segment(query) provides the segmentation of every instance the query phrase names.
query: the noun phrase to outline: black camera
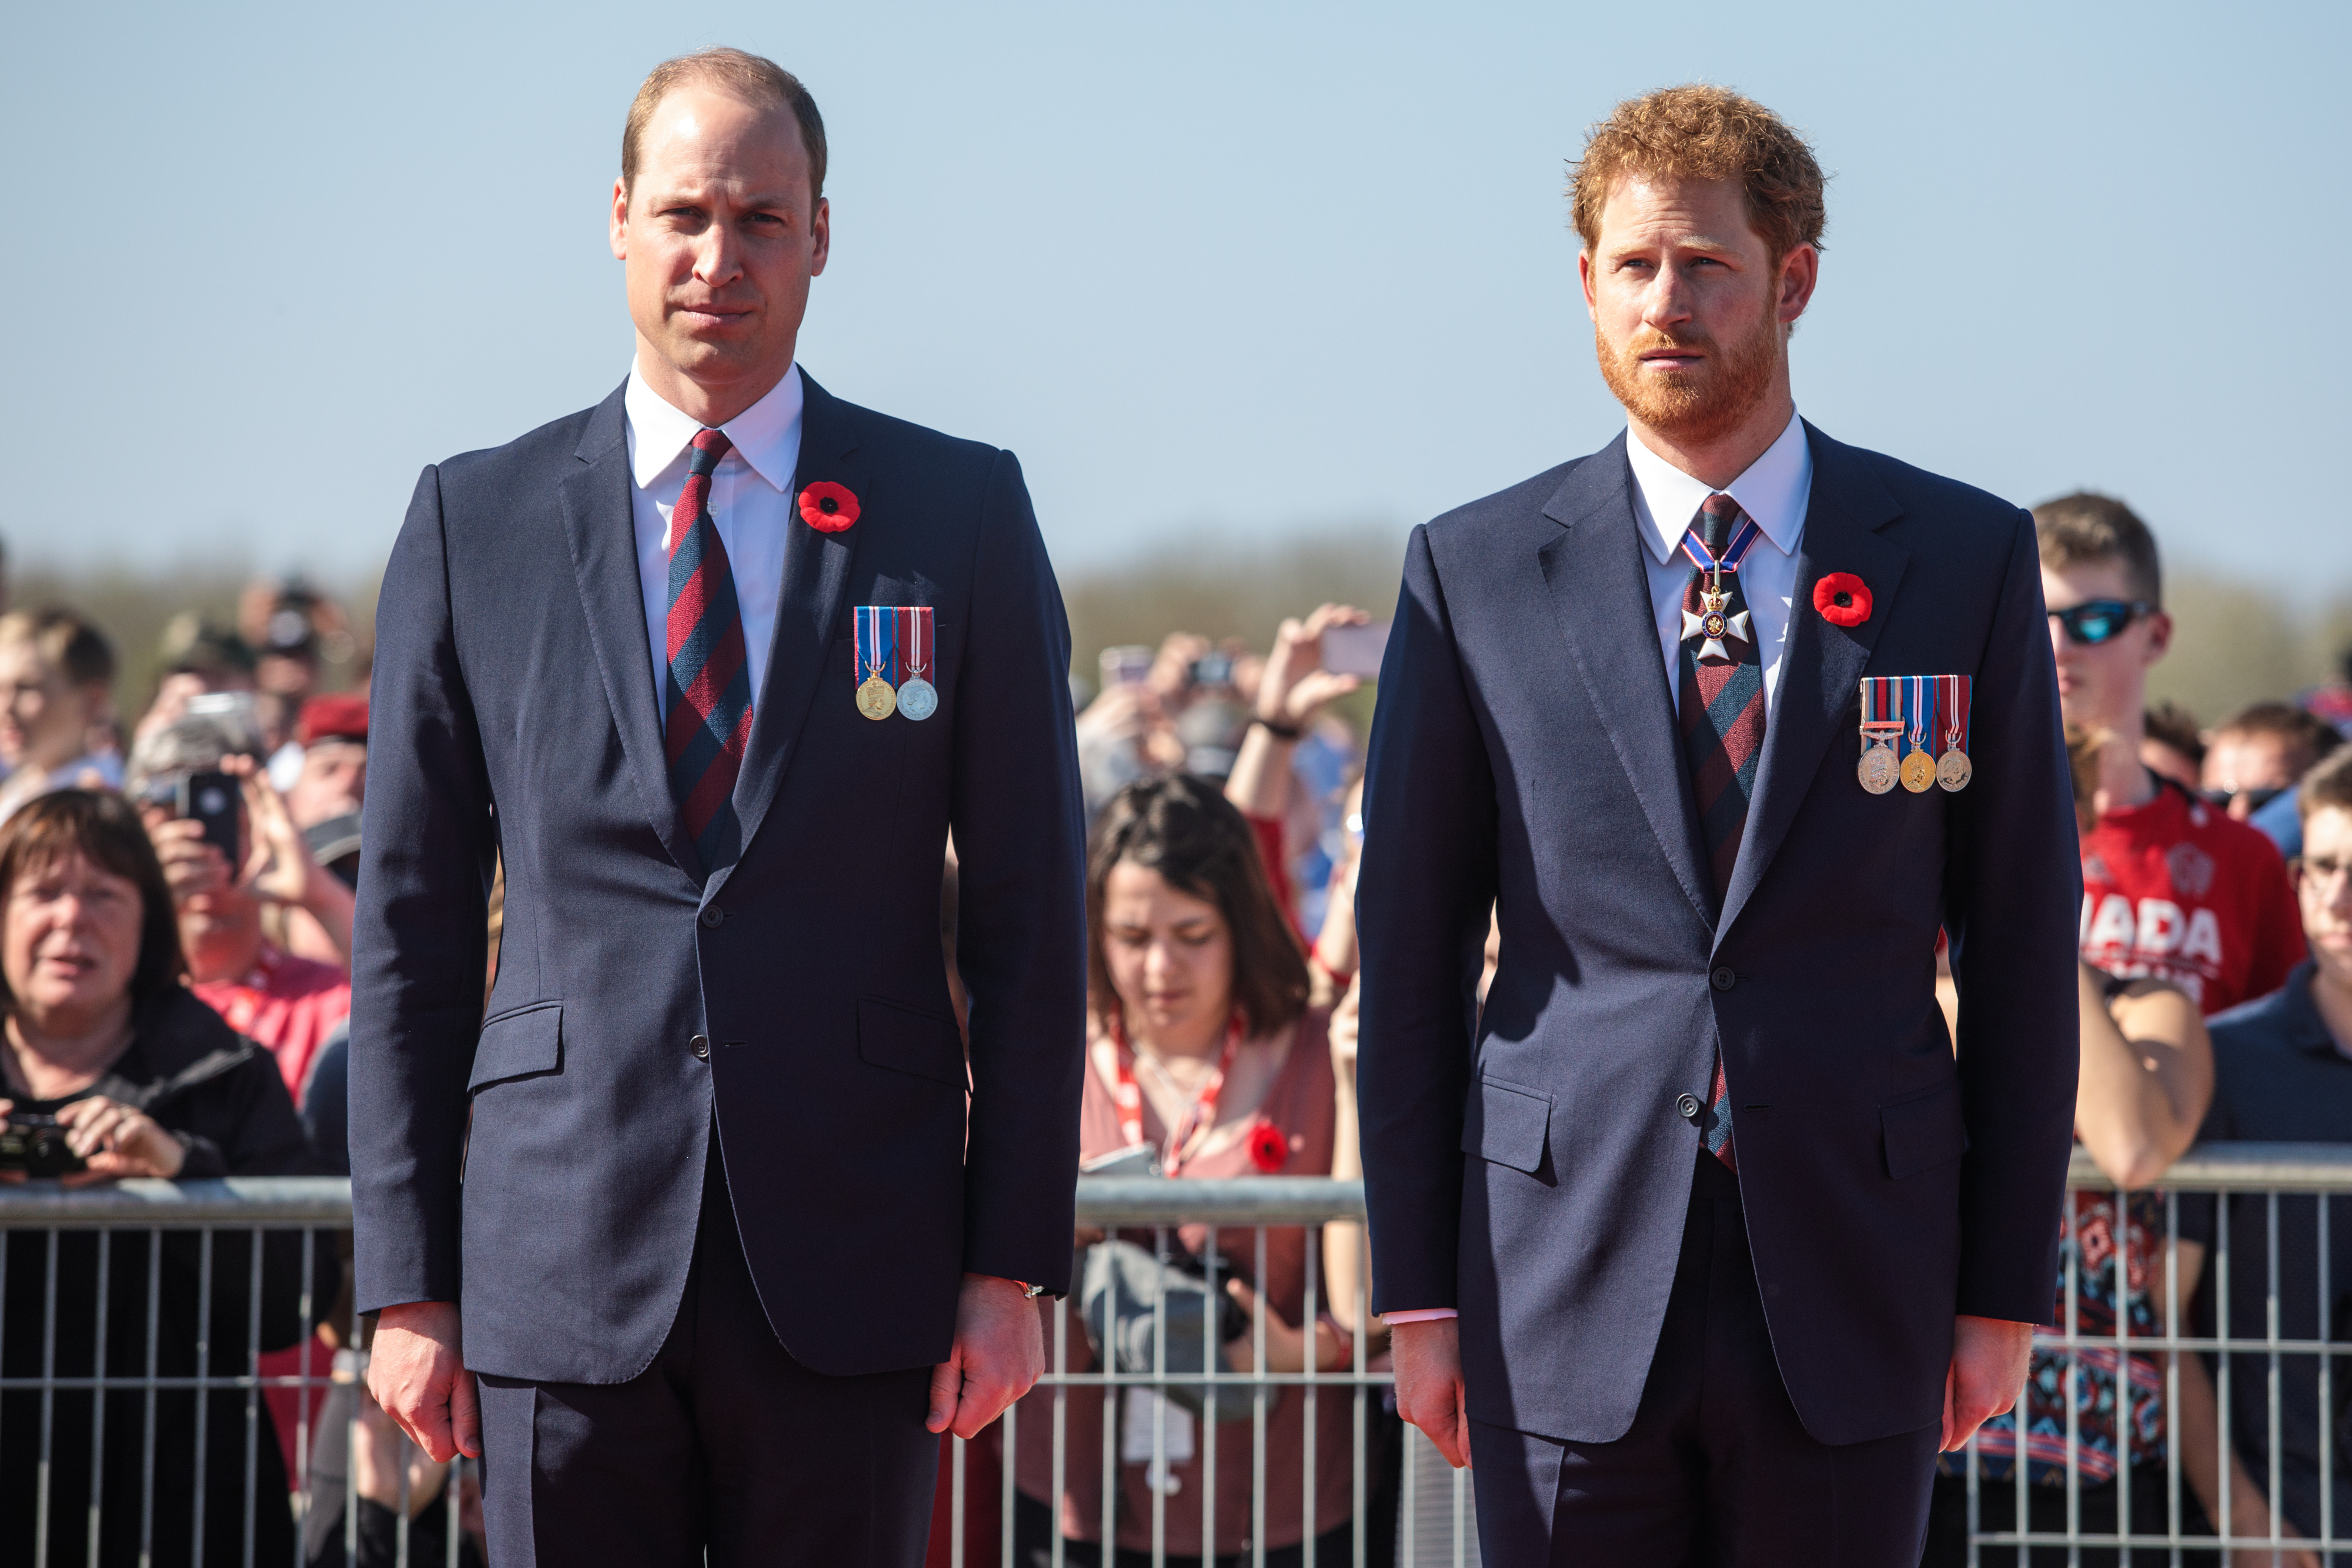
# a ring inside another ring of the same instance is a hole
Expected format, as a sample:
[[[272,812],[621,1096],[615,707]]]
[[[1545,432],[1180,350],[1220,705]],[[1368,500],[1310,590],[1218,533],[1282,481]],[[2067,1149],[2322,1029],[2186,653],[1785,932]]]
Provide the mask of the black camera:
[[[1212,652],[1192,662],[1188,668],[1188,677],[1192,684],[1202,686],[1223,686],[1232,685],[1234,669],[1234,661],[1232,656],[1222,652]]]
[[[0,1124],[0,1170],[18,1171],[35,1178],[52,1178],[85,1170],[87,1162],[68,1145],[67,1129],[53,1115],[10,1113]]]

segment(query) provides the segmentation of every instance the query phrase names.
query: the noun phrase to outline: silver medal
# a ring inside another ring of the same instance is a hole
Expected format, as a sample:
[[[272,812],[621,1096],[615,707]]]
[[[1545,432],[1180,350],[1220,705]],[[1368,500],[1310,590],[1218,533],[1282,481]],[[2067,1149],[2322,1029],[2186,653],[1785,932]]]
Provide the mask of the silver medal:
[[[935,688],[927,679],[914,675],[900,685],[897,693],[898,712],[909,719],[919,721],[929,718],[937,710],[940,699]]]

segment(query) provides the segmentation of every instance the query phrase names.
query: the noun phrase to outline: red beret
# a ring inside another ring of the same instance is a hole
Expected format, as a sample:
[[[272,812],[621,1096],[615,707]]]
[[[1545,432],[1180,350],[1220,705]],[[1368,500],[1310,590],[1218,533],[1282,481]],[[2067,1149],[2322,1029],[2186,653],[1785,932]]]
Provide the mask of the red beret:
[[[368,699],[364,692],[315,696],[306,701],[300,712],[298,727],[298,740],[306,747],[323,740],[345,740],[365,743],[368,728]]]

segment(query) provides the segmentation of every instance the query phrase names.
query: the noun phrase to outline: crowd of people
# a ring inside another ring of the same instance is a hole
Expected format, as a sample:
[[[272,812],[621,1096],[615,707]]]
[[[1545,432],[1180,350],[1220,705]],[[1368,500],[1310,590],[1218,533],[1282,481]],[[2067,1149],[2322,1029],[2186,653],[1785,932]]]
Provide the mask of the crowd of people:
[[[70,1181],[346,1170],[342,1085],[369,706],[358,691],[322,690],[329,653],[356,651],[342,611],[299,584],[260,583],[230,627],[190,616],[172,623],[151,700],[126,722],[106,633],[52,606],[0,614],[0,980],[5,981],[5,1091],[15,1118],[47,1118],[84,1167]],[[2263,1322],[2270,1248],[2288,1338],[2346,1337],[2352,1289],[2322,1301],[2315,1260],[2352,1257],[2352,1205],[2281,1199],[2273,1233],[2256,1197],[2179,1203],[2178,1247],[2156,1183],[2200,1138],[2291,1142],[2352,1140],[2352,683],[2267,700],[2210,722],[2149,702],[2148,673],[2174,649],[2156,540],[2122,503],[2086,493],[2048,502],[2034,513],[2078,809],[2084,886],[2076,1137],[2124,1195],[2077,1194],[2063,1219],[2073,1294],[2056,1304],[2062,1333],[2206,1333]],[[1078,752],[1093,833],[1087,883],[1089,1031],[1081,1151],[1087,1169],[1244,1180],[1361,1172],[1353,1103],[1360,735],[1333,707],[1367,683],[1362,650],[1381,631],[1364,609],[1329,603],[1276,628],[1266,649],[1174,632],[1158,647],[1107,650],[1093,691],[1078,690]],[[1074,1458],[1056,1479],[1050,1386],[1028,1396],[1014,1451],[975,1447],[973,1463],[1011,1466],[1020,1562],[1144,1561],[1156,1500],[1171,1556],[1233,1558],[1261,1536],[1270,1561],[1343,1560],[1362,1527],[1370,1562],[1394,1560],[1398,1487],[1410,1483],[1393,1412],[1377,1421],[1369,1520],[1353,1517],[1352,1402],[1281,1385],[1270,1399],[1262,1438],[1250,1405],[1189,1395],[1078,1391],[1065,1397],[1061,1443]],[[2265,1366],[2217,1380],[2224,1357],[2038,1353],[2021,1409],[1989,1425],[1978,1441],[1986,1528],[2015,1524],[2014,1468],[2024,1464],[2031,1527],[2063,1529],[2071,1456],[2083,1528],[2162,1531],[2169,1510],[2241,1535],[2316,1533],[2322,1489],[2352,1519],[2346,1370],[2331,1406],[2316,1356],[2283,1358],[2275,1427]],[[223,1239],[205,1285],[187,1238],[173,1238],[152,1266],[162,1270],[157,1370],[192,1370],[201,1293],[215,1322],[259,1319],[265,1375],[323,1371],[341,1356],[332,1415],[304,1423],[320,1436],[306,1464],[291,1391],[273,1390],[277,1441],[249,1469],[187,1463],[200,1436],[222,1454],[242,1453],[242,1401],[199,1402],[184,1390],[153,1418],[191,1440],[159,1443],[150,1530],[158,1551],[185,1554],[200,1513],[220,1551],[242,1536],[248,1497],[281,1500],[298,1472],[336,1479],[298,1523],[283,1506],[253,1510],[261,1555],[341,1561],[341,1477],[355,1470],[362,1561],[386,1561],[403,1495],[436,1561],[447,1472],[404,1450],[350,1375],[355,1346],[332,1303],[348,1287],[331,1248],[307,1280],[289,1238],[271,1236],[256,1307],[241,1239]],[[1378,1367],[1387,1351],[1356,1228],[1181,1229],[1161,1260],[1150,1236],[1080,1234],[1080,1284],[1065,1301],[1040,1301],[1066,1371],[1127,1366],[1120,1321],[1155,1293],[1188,1292],[1220,1324],[1227,1368]],[[75,1236],[49,1260],[30,1230],[9,1235],[2,1364],[10,1376],[139,1364],[151,1263],[143,1243]],[[136,1508],[142,1418],[134,1395],[58,1401],[47,1484],[78,1496],[101,1470],[107,1509]],[[0,1418],[0,1518],[28,1519],[37,1421]],[[1960,1456],[1947,1457],[1927,1560],[1963,1562],[1968,1487]],[[78,1510],[49,1511],[51,1549],[80,1555]],[[992,1561],[992,1500],[970,1511],[971,1557]],[[1217,1454],[1213,1542],[1199,1539],[1206,1452]],[[2222,1288],[2204,1268],[2224,1226],[2235,1272]],[[42,1291],[54,1288],[58,1340],[44,1351]],[[307,1291],[321,1327],[306,1342],[296,1304]],[[1094,1455],[1118,1457],[1109,1497]]]

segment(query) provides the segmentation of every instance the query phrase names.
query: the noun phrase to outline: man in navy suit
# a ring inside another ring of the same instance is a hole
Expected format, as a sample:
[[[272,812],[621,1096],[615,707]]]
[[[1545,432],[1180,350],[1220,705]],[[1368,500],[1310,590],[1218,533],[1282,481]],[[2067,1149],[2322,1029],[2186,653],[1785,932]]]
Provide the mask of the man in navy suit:
[[[1722,89],[1687,86],[1627,102],[1593,133],[1574,181],[1581,274],[1601,369],[1631,427],[1608,447],[1437,518],[1412,535],[1371,738],[1360,883],[1362,1125],[1378,1310],[1390,1314],[1402,1413],[1475,1476],[1486,1561],[1504,1564],[1818,1563],[1910,1568],[1921,1550],[1934,1456],[2011,1404],[2023,1380],[2032,1324],[2050,1318],[2075,1074],[2074,930],[2080,894],[2070,799],[2031,517],[1988,495],[1828,438],[1795,413],[1786,346],[1817,282],[1823,178],[1805,143],[1763,107]],[[1957,1058],[1933,996],[1940,930],[1961,995]],[[1500,963],[1482,1004],[1475,993],[1490,913],[1500,927]]]
[[[923,1554],[940,1431],[971,1437],[1033,1384],[1044,1365],[1034,1293],[1066,1287],[1084,1024],[1083,844],[1064,612],[1015,459],[837,401],[794,365],[796,333],[828,245],[823,123],[802,84],[763,58],[714,49],[657,68],[629,113],[610,225],[638,336],[629,381],[597,407],[425,471],[383,581],[372,698],[374,743],[357,925],[351,1094],[358,1306],[381,1312],[369,1380],[374,1396],[434,1457],[481,1454],[492,1563],[914,1564]],[[949,831],[958,851],[970,1047],[959,1037],[937,931]],[[496,862],[506,878],[503,928],[485,1019],[486,895]]]

